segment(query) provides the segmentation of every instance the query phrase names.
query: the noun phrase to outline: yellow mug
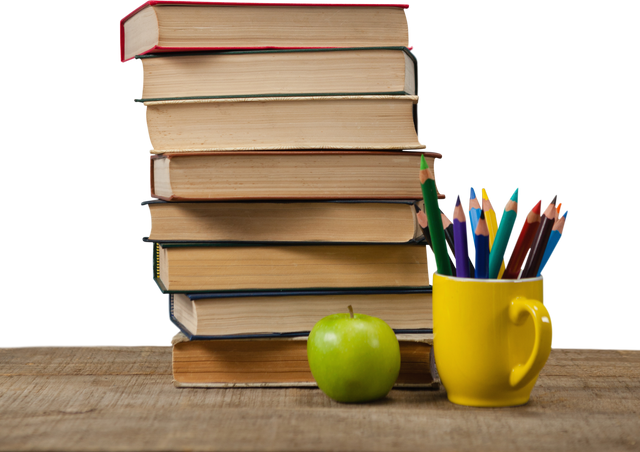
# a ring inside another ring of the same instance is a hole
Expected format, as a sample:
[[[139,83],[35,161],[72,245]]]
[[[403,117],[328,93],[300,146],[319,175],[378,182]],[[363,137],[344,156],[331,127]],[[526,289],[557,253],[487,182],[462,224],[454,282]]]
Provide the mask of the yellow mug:
[[[552,329],[549,313],[542,303],[543,297],[543,277],[515,280],[477,279],[443,276],[435,273],[433,284],[433,321],[435,361],[440,378],[450,401],[459,405],[490,407],[521,405],[527,403],[538,376],[548,357],[551,349]]]

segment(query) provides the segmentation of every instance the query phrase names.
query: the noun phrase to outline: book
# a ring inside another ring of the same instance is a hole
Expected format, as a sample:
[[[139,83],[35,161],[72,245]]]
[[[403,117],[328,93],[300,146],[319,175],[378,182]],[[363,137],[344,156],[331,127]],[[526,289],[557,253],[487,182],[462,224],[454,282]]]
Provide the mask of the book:
[[[151,230],[148,240],[155,242],[308,242],[312,241],[341,243],[356,242],[404,243],[424,240],[424,235],[416,219],[414,204],[423,204],[417,201],[361,201],[255,202],[168,202],[156,200],[142,203],[148,206],[151,216]]]
[[[203,151],[233,151],[305,149],[422,149],[426,147],[418,142],[416,124],[417,96],[407,96],[366,95],[357,96],[256,97],[150,101],[144,103],[147,107],[147,127],[154,154]]]
[[[155,100],[179,100],[199,98],[271,96],[334,95],[358,95],[367,94],[390,95],[417,95],[417,60],[406,47],[388,47],[381,48],[318,49],[247,51],[153,54],[138,56],[143,65],[144,80],[142,98],[137,102],[147,102]]]
[[[359,312],[382,319],[397,333],[405,333],[418,331],[431,333],[433,326],[431,308],[431,287],[414,289],[338,290],[296,291],[284,292],[280,291],[225,293],[185,294],[178,293],[169,295],[170,311],[171,320],[191,339],[209,339],[218,337],[256,335],[268,336],[293,335],[307,335],[319,320],[334,313],[345,311],[350,304]]]
[[[268,3],[195,2],[189,1],[150,1],[142,5],[122,19],[120,23],[120,44],[121,60],[126,61],[139,54],[201,50],[342,47],[408,46],[408,26],[404,12],[407,5],[300,4]]]
[[[283,245],[243,244],[235,245],[211,243],[154,243],[154,279],[163,293],[185,292],[256,291],[303,289],[307,290],[343,288],[352,290],[370,288],[418,288],[429,286],[426,252],[425,244],[361,244],[355,245],[309,244]]]
[[[419,172],[421,152],[331,151],[258,151],[253,152],[201,153],[167,154],[151,157],[151,197],[171,201],[294,200],[337,200],[341,199],[364,200],[422,200],[422,192],[416,176]],[[435,153],[424,153],[427,162],[433,170],[434,159],[442,157]]]
[[[178,333],[172,340],[172,368],[174,385],[179,388],[192,387],[317,387],[308,365],[306,336],[300,337],[233,339],[215,340],[197,340],[189,341],[184,334]],[[430,364],[433,339],[432,334],[399,334],[397,337],[400,345],[401,361],[400,373],[394,387],[399,388],[439,388],[431,373]]]

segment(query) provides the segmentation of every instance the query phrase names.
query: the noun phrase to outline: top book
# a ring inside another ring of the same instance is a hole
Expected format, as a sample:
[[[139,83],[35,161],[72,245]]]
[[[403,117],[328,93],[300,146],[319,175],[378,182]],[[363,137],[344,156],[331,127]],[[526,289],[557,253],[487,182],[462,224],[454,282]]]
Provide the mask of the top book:
[[[127,61],[135,56],[148,53],[211,50],[250,49],[273,49],[408,46],[408,26],[404,12],[408,5],[395,5],[311,4],[202,2],[180,1],[148,1],[120,21],[121,61]]]

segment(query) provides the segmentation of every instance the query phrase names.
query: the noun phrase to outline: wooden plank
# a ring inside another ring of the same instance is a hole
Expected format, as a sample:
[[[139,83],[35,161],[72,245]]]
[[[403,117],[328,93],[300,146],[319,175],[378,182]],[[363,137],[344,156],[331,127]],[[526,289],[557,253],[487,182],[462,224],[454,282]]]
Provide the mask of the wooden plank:
[[[0,349],[0,450],[383,450],[593,450],[640,450],[640,352],[569,350],[554,350],[535,388],[531,402],[522,408],[482,409],[456,406],[448,402],[444,391],[393,390],[387,398],[371,404],[346,405],[333,402],[316,389],[175,389],[171,383],[169,347],[102,347],[98,348],[46,348]]]

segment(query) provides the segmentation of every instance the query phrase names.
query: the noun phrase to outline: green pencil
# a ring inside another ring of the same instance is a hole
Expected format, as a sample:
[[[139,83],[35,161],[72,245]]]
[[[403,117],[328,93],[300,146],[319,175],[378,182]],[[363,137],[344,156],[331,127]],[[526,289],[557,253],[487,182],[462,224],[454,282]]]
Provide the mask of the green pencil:
[[[490,254],[489,263],[489,279],[497,279],[501,268],[503,264],[503,259],[510,235],[512,231],[517,215],[518,189],[516,190],[508,202],[504,210],[494,241]]]
[[[426,213],[429,225],[429,229],[432,243],[432,247],[436,260],[437,270],[440,275],[448,276],[452,276],[452,270],[450,264],[450,260],[447,249],[440,210],[438,203],[437,194],[433,172],[429,168],[423,155],[421,155],[420,179]]]

